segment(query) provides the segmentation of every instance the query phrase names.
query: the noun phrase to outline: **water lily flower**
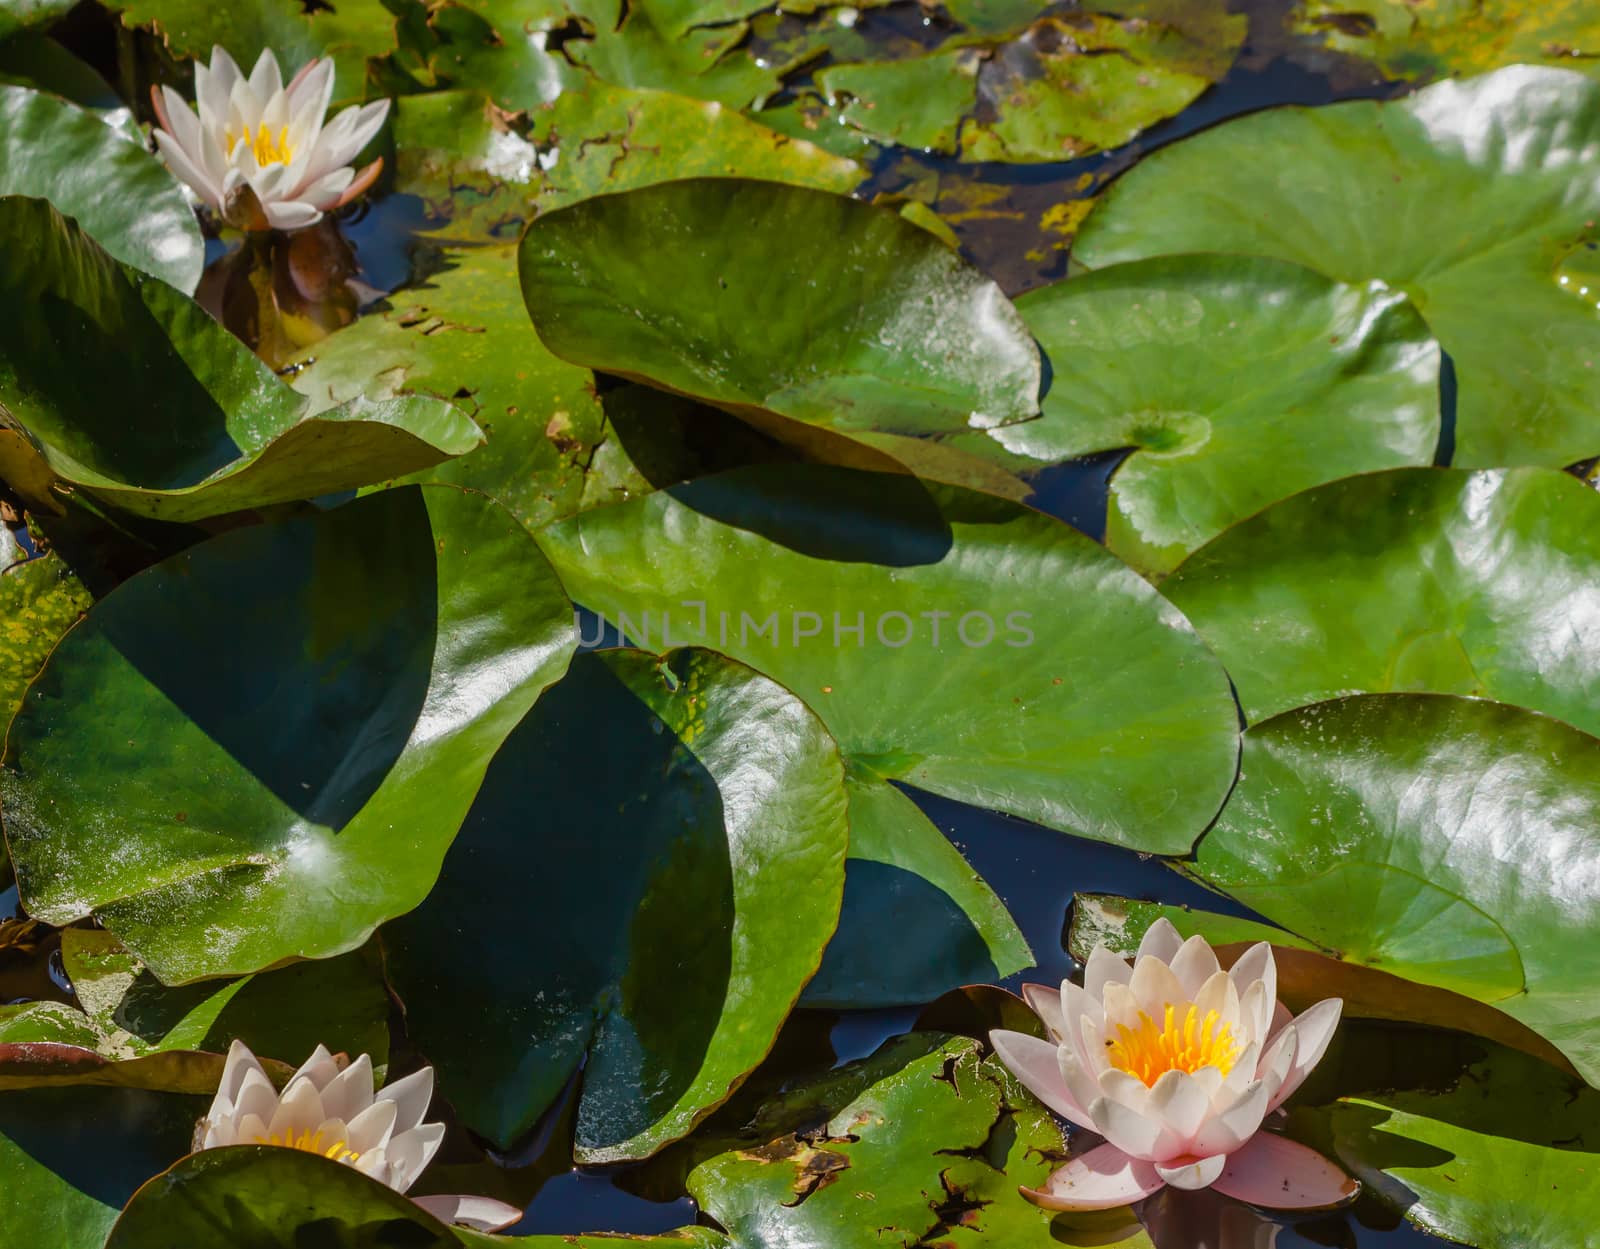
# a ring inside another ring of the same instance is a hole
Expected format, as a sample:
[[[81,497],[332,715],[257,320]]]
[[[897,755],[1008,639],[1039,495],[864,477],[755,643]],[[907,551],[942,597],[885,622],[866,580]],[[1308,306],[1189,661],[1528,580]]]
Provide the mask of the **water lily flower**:
[[[1323,1056],[1340,1018],[1342,1000],[1324,999],[1294,1019],[1277,1000],[1277,973],[1271,947],[1263,942],[1246,951],[1228,972],[1222,971],[1211,945],[1198,935],[1186,941],[1162,918],[1148,929],[1132,965],[1101,945],[1086,963],[1083,986],[1024,986],[1024,997],[1048,1030],[1049,1041],[1011,1031],[991,1032],[991,1044],[1004,1063],[1044,1104],[1069,1121],[1105,1137],[1105,1141],[1053,1172],[1041,1190],[1022,1189],[1024,1197],[1049,1210],[1099,1210],[1141,1200],[1166,1186],[1190,1190],[1208,1187],[1253,1205],[1278,1209],[1325,1208],[1353,1199],[1360,1186],[1314,1150],[1262,1129],[1263,1121],[1295,1091]]]
[[[324,127],[324,119],[333,90],[334,66],[330,60],[310,60],[286,87],[273,51],[264,49],[247,79],[226,51],[215,46],[210,66],[195,65],[196,113],[172,87],[151,88],[159,128],[154,131],[156,144],[171,170],[229,223],[247,230],[293,230],[314,224],[326,213],[354,199],[371,186],[383,168],[381,156],[357,173],[349,163],[381,129],[390,103],[386,100],[347,108]]]
[[[234,1145],[269,1145],[311,1152],[351,1167],[401,1193],[406,1193],[438,1150],[445,1133],[444,1124],[422,1122],[433,1094],[433,1069],[428,1066],[376,1092],[371,1058],[364,1054],[352,1062],[320,1045],[279,1094],[250,1049],[237,1039],[230,1049],[215,1099],[206,1117],[197,1124],[192,1148],[197,1151]],[[429,1196],[412,1198],[418,1205],[443,1221],[492,1232],[522,1218],[522,1210],[484,1196]]]

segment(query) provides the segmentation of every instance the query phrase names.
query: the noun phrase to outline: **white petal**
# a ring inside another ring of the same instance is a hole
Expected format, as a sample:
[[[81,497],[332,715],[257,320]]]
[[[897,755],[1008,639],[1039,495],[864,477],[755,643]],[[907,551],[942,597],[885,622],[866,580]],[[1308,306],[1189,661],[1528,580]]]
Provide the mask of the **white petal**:
[[[382,127],[387,114],[389,100],[381,100],[360,108],[351,107],[344,110],[323,131],[318,141],[316,154],[306,173],[307,178],[318,178],[339,167],[350,163]]]
[[[339,1072],[339,1066],[325,1046],[319,1043],[312,1055],[304,1062],[291,1079],[291,1083],[303,1078],[309,1079],[318,1092],[328,1085]]]
[[[1094,1130],[1085,1108],[1101,1095],[1096,1076],[1082,1062],[1078,1046],[1063,1044],[1057,1048],[1058,1067],[1066,1086],[1067,1091],[1082,1114],[1078,1117],[1068,1116],[1081,1126]]]
[[[1173,1188],[1191,1191],[1210,1187],[1221,1174],[1226,1163],[1226,1155],[1218,1154],[1213,1156],[1180,1161],[1174,1164],[1156,1164],[1156,1170],[1161,1179]]]
[[[354,180],[356,171],[347,165],[319,179],[310,186],[295,191],[294,198],[304,201],[323,211],[328,211],[337,206],[342,195]]]
[[[1120,1103],[1140,1115],[1147,1115],[1151,1089],[1142,1081],[1126,1072],[1110,1067],[1099,1075],[1097,1083],[1100,1097]]]
[[[1160,1189],[1163,1183],[1149,1163],[1132,1159],[1112,1145],[1102,1144],[1072,1160],[1050,1174],[1041,1190],[1022,1188],[1023,1195],[1034,1204],[1049,1210],[1104,1210],[1130,1204]]]
[[[1256,1079],[1260,1053],[1262,1048],[1259,1042],[1253,1042],[1244,1049],[1223,1079],[1222,1084],[1224,1089],[1240,1092]]]
[[[1107,985],[1102,999],[1105,1019],[1105,1032],[1108,1039],[1115,1037],[1118,1028],[1136,1029],[1140,1023],[1141,1004],[1129,986],[1113,983]]]
[[[288,89],[287,93],[292,111],[297,113],[304,109],[313,109],[319,119],[325,115],[334,88],[334,65],[332,59],[320,58],[307,64]]]
[[[1160,1115],[1166,1124],[1185,1145],[1192,1140],[1202,1124],[1212,1112],[1212,1100],[1204,1084],[1183,1071],[1168,1071],[1161,1076],[1149,1090],[1147,1113]]]
[[[370,1057],[363,1053],[343,1071],[338,1074],[321,1093],[326,1114],[339,1116],[349,1122],[373,1104],[374,1077]]]
[[[158,127],[154,132],[154,137],[160,152],[172,172],[206,202],[214,208],[220,209],[222,205],[222,195],[215,183],[183,149],[177,140]]]
[[[363,1154],[372,1150],[387,1146],[396,1133],[396,1103],[380,1099],[349,1122],[349,1144],[352,1149]]]
[[[1102,1002],[1106,986],[1112,984],[1127,984],[1131,978],[1132,968],[1126,961],[1104,946],[1097,946],[1092,952],[1085,966],[1084,989],[1089,997]]]
[[[1291,1070],[1297,1045],[1297,1031],[1292,1024],[1275,1036],[1262,1055],[1256,1067],[1256,1077],[1266,1086],[1269,1100],[1269,1110],[1277,1104],[1273,1100]]]
[[[1106,1038],[1106,1027],[1102,1024],[1097,1024],[1089,1015],[1082,1015],[1079,1020],[1080,1027],[1078,1052],[1086,1071],[1096,1077],[1109,1067],[1108,1049],[1109,1043]]]
[[[1145,933],[1137,952],[1137,958],[1154,957],[1169,965],[1183,945],[1183,939],[1177,929],[1164,916],[1156,920]]]
[[[283,91],[283,82],[280,69],[274,52],[269,48],[265,48],[261,53],[250,75],[249,84],[256,96],[264,103]]]
[[[1270,944],[1263,941],[1251,946],[1233,964],[1230,973],[1240,994],[1244,994],[1252,983],[1260,981],[1266,984],[1269,997],[1276,1000],[1277,990],[1277,976],[1274,956]]]
[[[1191,1152],[1198,1156],[1230,1153],[1239,1148],[1259,1130],[1268,1108],[1268,1095],[1264,1084],[1258,1081],[1250,1084],[1233,1100],[1213,1113],[1202,1125],[1190,1144]]]
[[[1204,983],[1194,1000],[1194,1004],[1202,1019],[1213,1010],[1217,1012],[1221,1026],[1237,1028],[1240,1022],[1240,997],[1228,973],[1219,971]]]
[[[312,1131],[327,1117],[323,1114],[319,1090],[310,1079],[296,1076],[285,1090],[268,1125],[268,1134],[277,1136],[282,1144],[304,1131]]]
[[[1053,1040],[1060,1043],[1068,1037],[1063,1016],[1062,997],[1061,992],[1042,985],[1029,983],[1021,986],[1021,996],[1028,1006],[1042,1022]]]
[[[445,1224],[464,1226],[486,1232],[494,1232],[520,1221],[524,1213],[521,1209],[488,1197],[460,1195],[431,1195],[411,1198],[414,1203]]]
[[[389,1185],[397,1191],[404,1193],[411,1187],[437,1151],[444,1137],[445,1129],[441,1122],[423,1125],[392,1139],[387,1151],[390,1163]]]
[[[1220,966],[1212,947],[1203,937],[1196,935],[1185,942],[1171,963],[1171,969],[1183,987],[1187,1000],[1192,1000],[1209,978],[1217,972]]]
[[[425,1066],[417,1071],[385,1087],[380,1096],[397,1104],[396,1133],[405,1132],[421,1124],[432,1100],[434,1089],[434,1073],[431,1066]]]
[[[1240,1006],[1240,1026],[1245,1044],[1251,1041],[1265,1041],[1268,1035],[1271,1016],[1271,1000],[1267,997],[1265,983],[1259,980],[1252,983],[1242,996]]]
[[[261,206],[271,228],[282,230],[294,230],[314,224],[323,217],[323,213],[310,205],[294,201],[265,203]]]
[[[219,1083],[217,1097],[219,1101],[225,1099],[231,1105],[236,1104],[246,1078],[252,1071],[265,1078],[264,1072],[254,1054],[244,1042],[236,1039],[231,1044]]]
[[[254,1114],[247,1114],[237,1120],[234,1131],[234,1143],[243,1144],[267,1143],[269,1135],[269,1127],[267,1121]]]
[[[1093,1124],[1086,1111],[1069,1090],[1059,1062],[1059,1045],[1025,1034],[997,1029],[989,1034],[990,1044],[1002,1062],[1023,1085],[1051,1110],[1077,1124],[1092,1128]]]
[[[1140,956],[1136,962],[1129,986],[1142,1011],[1160,1026],[1167,1005],[1176,1006],[1187,1002],[1188,996],[1178,979],[1165,961],[1151,956]]]
[[[388,1184],[390,1167],[386,1150],[381,1147],[363,1154],[352,1164],[357,1170],[380,1182]]]
[[[233,1115],[236,1120],[248,1114],[255,1114],[268,1122],[275,1112],[279,1101],[279,1094],[266,1075],[259,1068],[247,1074],[233,1107]]]
[[[1143,1116],[1120,1102],[1102,1098],[1088,1108],[1097,1130],[1111,1143],[1131,1157],[1146,1161],[1153,1161],[1167,1129],[1159,1120]]]
[[[1318,1003],[1294,1019],[1293,1026],[1297,1035],[1296,1050],[1294,1060],[1282,1084],[1273,1096],[1270,1108],[1275,1109],[1297,1090],[1310,1072],[1323,1057],[1339,1022],[1342,1011],[1342,999],[1330,998]]]

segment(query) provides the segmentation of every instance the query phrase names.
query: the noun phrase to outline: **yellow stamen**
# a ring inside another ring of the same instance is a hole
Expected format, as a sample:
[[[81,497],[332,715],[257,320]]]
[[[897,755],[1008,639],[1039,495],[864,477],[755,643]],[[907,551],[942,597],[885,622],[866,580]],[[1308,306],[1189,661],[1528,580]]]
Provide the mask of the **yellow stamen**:
[[[287,164],[291,162],[294,152],[288,141],[288,126],[280,127],[275,137],[266,125],[262,124],[253,130],[249,125],[245,125],[241,134],[236,137],[231,130],[225,131],[225,141],[230,156],[238,143],[242,142],[251,148],[259,165],[266,165],[274,163]]]
[[[273,1133],[268,1136],[257,1135],[254,1143],[289,1148],[318,1154],[336,1161],[354,1164],[361,1156],[359,1152],[349,1149],[346,1140],[341,1137],[325,1147],[321,1131],[313,1133],[308,1129],[303,1129],[297,1134],[293,1133],[285,1134]]]
[[[1133,1029],[1121,1024],[1116,1025],[1117,1039],[1107,1041],[1108,1058],[1112,1065],[1152,1087],[1165,1072],[1175,1070],[1193,1073],[1207,1067],[1215,1067],[1226,1077],[1240,1057],[1241,1049],[1230,1026],[1221,1024],[1217,1010],[1209,1010],[1202,1018],[1196,1006],[1190,1005],[1180,1021],[1172,1004],[1165,1006],[1163,1023],[1160,1029],[1147,1013],[1140,1012],[1138,1025]]]

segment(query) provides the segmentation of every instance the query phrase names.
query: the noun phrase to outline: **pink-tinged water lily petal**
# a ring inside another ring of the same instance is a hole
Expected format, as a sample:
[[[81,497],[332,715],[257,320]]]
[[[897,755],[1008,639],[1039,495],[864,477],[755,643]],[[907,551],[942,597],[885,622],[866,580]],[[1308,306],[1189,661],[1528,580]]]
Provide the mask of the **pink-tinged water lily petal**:
[[[1147,930],[1137,951],[1136,960],[1154,956],[1169,965],[1183,946],[1183,937],[1166,917],[1157,919]]]
[[[1223,1089],[1241,1092],[1250,1084],[1256,1081],[1256,1072],[1262,1047],[1259,1042],[1251,1042],[1241,1053],[1232,1067],[1222,1079]]]
[[[308,172],[309,177],[319,177],[337,167],[349,163],[381,129],[388,112],[389,101],[385,99],[360,107],[353,106],[344,110],[327,126],[319,140],[317,158]]]
[[[296,1077],[286,1088],[267,1126],[268,1137],[276,1136],[279,1144],[285,1143],[300,1132],[312,1129],[324,1119],[318,1090],[309,1078]]]
[[[381,1093],[384,1098],[395,1102],[397,1109],[397,1132],[407,1131],[421,1123],[432,1101],[435,1082],[434,1072],[432,1066],[426,1066],[386,1086]]]
[[[1090,994],[1083,988],[1069,981],[1063,981],[1059,997],[1066,1036],[1081,1037],[1082,1031],[1078,1020],[1085,1019],[1091,1020],[1097,1029],[1103,1029],[1105,1017],[1101,997]]]
[[[324,1045],[318,1044],[312,1054],[291,1077],[291,1083],[301,1079],[309,1079],[319,1093],[325,1087],[337,1076],[342,1067]]]
[[[1240,1021],[1240,999],[1236,987],[1226,972],[1218,971],[1205,982],[1194,998],[1194,1005],[1201,1018],[1213,1010],[1217,1012],[1221,1024],[1231,1028],[1237,1027]]]
[[[1078,1108],[1086,1107],[1101,1095],[1097,1077],[1083,1064],[1077,1047],[1062,1045],[1057,1048],[1058,1066],[1071,1098]],[[1092,1128],[1092,1124],[1087,1121],[1087,1112],[1083,1111],[1084,1119],[1073,1119],[1081,1125]]]
[[[269,1132],[269,1125],[262,1117],[254,1114],[247,1114],[237,1119],[234,1134],[234,1144],[268,1144]]]
[[[1158,1115],[1181,1141],[1186,1143],[1192,1140],[1204,1121],[1212,1112],[1211,1097],[1203,1084],[1188,1073],[1176,1070],[1164,1073],[1148,1091],[1147,1113]]]
[[[491,1233],[520,1222],[524,1213],[521,1209],[488,1197],[464,1195],[430,1195],[411,1198],[413,1202],[445,1225],[457,1225]]]
[[[220,189],[190,157],[173,137],[163,130],[157,129],[153,134],[158,148],[172,173],[189,186],[201,199],[214,208],[221,209],[223,198]]]
[[[1103,946],[1097,946],[1091,953],[1085,967],[1083,987],[1088,996],[1097,1001],[1103,1001],[1105,986],[1112,984],[1126,985],[1132,977],[1132,968],[1127,962]]]
[[[292,202],[262,203],[262,209],[271,228],[287,231],[302,228],[316,223],[323,216],[322,212],[307,204]]]
[[[1358,1194],[1361,1185],[1315,1151],[1283,1137],[1263,1132],[1231,1156],[1214,1186],[1217,1191],[1256,1206],[1272,1209],[1306,1209],[1327,1208],[1346,1204]]]
[[[1248,1040],[1266,1042],[1269,1031],[1273,1003],[1267,996],[1265,983],[1259,980],[1252,983],[1242,996],[1240,1004],[1240,1026]]]
[[[340,203],[342,195],[355,179],[355,173],[350,167],[343,167],[325,176],[309,186],[295,192],[294,198],[306,202],[323,211],[329,211]]]
[[[229,1102],[236,1104],[247,1077],[253,1072],[265,1080],[265,1074],[254,1054],[242,1041],[234,1040],[230,1047],[219,1084],[218,1098],[226,1097]]]
[[[1059,1043],[1067,1038],[1060,991],[1042,985],[1029,983],[1021,986],[1021,996],[1028,1006],[1039,1018],[1052,1038]]]
[[[1090,1106],[1089,1112],[1097,1131],[1129,1156],[1148,1161],[1165,1159],[1180,1153],[1180,1145],[1176,1137],[1161,1120],[1144,1115],[1119,1101],[1101,1098]]]
[[[334,64],[330,59],[318,58],[306,63],[291,81],[286,89],[292,111],[298,112],[301,108],[314,108],[319,118],[325,115],[332,96],[334,84]]]
[[[423,1124],[407,1133],[392,1138],[386,1150],[389,1160],[389,1186],[403,1193],[410,1188],[437,1151],[444,1137],[445,1129],[442,1123]]]
[[[279,1099],[277,1090],[263,1072],[258,1069],[249,1072],[232,1107],[232,1114],[236,1119],[249,1114],[255,1114],[268,1121],[276,1109]]]
[[[1069,1090],[1061,1069],[1057,1044],[1014,1031],[996,1030],[989,1033],[989,1041],[996,1054],[1017,1079],[1051,1110],[1077,1124],[1093,1130],[1094,1126],[1085,1108],[1080,1105]]]
[[[1171,963],[1172,971],[1182,985],[1187,999],[1192,1000],[1205,982],[1221,968],[1211,945],[1202,937],[1197,934],[1184,943]]]
[[[1112,1209],[1138,1201],[1163,1187],[1163,1183],[1152,1164],[1131,1158],[1113,1145],[1105,1144],[1092,1149],[1052,1172],[1041,1189],[1020,1188],[1022,1195],[1035,1205],[1054,1211],[1086,1211]]]
[[[1214,1103],[1217,1095],[1223,1084],[1223,1074],[1217,1067],[1208,1066],[1190,1074],[1190,1079],[1201,1087],[1208,1099]]]
[[[241,71],[228,53],[219,46],[214,46],[209,66],[197,62],[195,66],[195,95],[201,121],[206,127],[224,124],[227,118],[229,101],[235,85],[242,77]]]
[[[1105,1036],[1108,1041],[1118,1035],[1118,1028],[1137,1029],[1140,1022],[1141,1004],[1129,985],[1111,983],[1106,986],[1102,998],[1105,1017]]]
[[[349,186],[341,193],[335,207],[343,206],[364,192],[375,182],[383,167],[384,159],[381,155],[356,174]]]
[[[1191,1191],[1210,1187],[1224,1170],[1227,1159],[1225,1155],[1218,1154],[1207,1157],[1186,1157],[1155,1165],[1158,1176],[1167,1184],[1174,1188]]]
[[[1213,1113],[1196,1132],[1191,1143],[1191,1151],[1197,1155],[1226,1154],[1238,1149],[1259,1131],[1268,1109],[1268,1094],[1264,1084],[1256,1082],[1244,1089],[1240,1095],[1220,1106],[1214,1104]],[[1228,1097],[1225,1091],[1219,1097]]]
[[[1269,1100],[1269,1111],[1273,1106],[1272,1100],[1282,1086],[1292,1067],[1297,1044],[1297,1031],[1292,1025],[1277,1034],[1263,1053],[1256,1067],[1256,1078],[1266,1087]]]
[[[388,1145],[392,1137],[398,1135],[395,1103],[380,1099],[350,1121],[348,1141],[351,1149],[359,1154]]]
[[[1109,1067],[1109,1043],[1106,1038],[1107,1027],[1104,1022],[1098,1024],[1088,1016],[1079,1016],[1079,1043],[1078,1052],[1087,1071],[1096,1078]]]
[[[363,1053],[328,1084],[322,1094],[325,1114],[338,1116],[348,1121],[353,1119],[373,1104],[374,1075],[370,1057]]]
[[[1129,986],[1142,1011],[1160,1026],[1167,1006],[1184,1003],[1188,996],[1181,983],[1165,961],[1150,956],[1141,956],[1136,962]]]
[[[1293,1021],[1293,1014],[1282,1001],[1278,1001],[1274,1007],[1272,1020],[1269,1032],[1269,1039],[1273,1038]]]
[[[388,1183],[389,1163],[386,1150],[381,1147],[362,1154],[353,1164],[357,1170],[382,1183]]]
[[[1269,997],[1276,1000],[1277,992],[1277,975],[1275,961],[1270,944],[1263,941],[1251,946],[1235,961],[1229,973],[1241,995],[1257,980],[1266,984]]]
[[[1310,1072],[1324,1056],[1339,1021],[1342,1011],[1342,999],[1332,998],[1319,1002],[1294,1019],[1293,1024],[1297,1037],[1295,1056],[1287,1075],[1274,1095],[1269,1109],[1275,1109],[1297,1090]]]

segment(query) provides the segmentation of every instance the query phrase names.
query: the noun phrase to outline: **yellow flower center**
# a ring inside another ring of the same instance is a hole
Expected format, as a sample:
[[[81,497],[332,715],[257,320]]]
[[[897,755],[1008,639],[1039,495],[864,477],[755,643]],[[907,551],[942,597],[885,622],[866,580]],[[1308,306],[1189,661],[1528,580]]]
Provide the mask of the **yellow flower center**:
[[[321,1131],[314,1133],[307,1128],[297,1134],[291,1133],[285,1134],[273,1133],[269,1136],[257,1135],[254,1143],[288,1148],[318,1154],[338,1162],[353,1163],[359,1160],[360,1153],[348,1148],[347,1140],[340,1138],[325,1146]]]
[[[1138,1026],[1116,1025],[1117,1038],[1107,1042],[1109,1060],[1112,1065],[1152,1087],[1164,1073],[1175,1070],[1191,1073],[1214,1066],[1226,1077],[1240,1056],[1240,1047],[1230,1026],[1221,1024],[1217,1010],[1210,1010],[1202,1018],[1194,1004],[1179,1018],[1173,1005],[1165,1007],[1163,1024],[1160,1028],[1146,1013],[1140,1012]]]
[[[245,125],[241,135],[235,136],[231,130],[224,132],[229,154],[234,151],[237,143],[242,142],[251,148],[258,164],[263,166],[274,163],[287,164],[291,162],[294,152],[288,141],[288,126],[280,127],[275,136],[264,124],[255,128]]]

